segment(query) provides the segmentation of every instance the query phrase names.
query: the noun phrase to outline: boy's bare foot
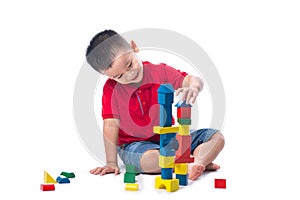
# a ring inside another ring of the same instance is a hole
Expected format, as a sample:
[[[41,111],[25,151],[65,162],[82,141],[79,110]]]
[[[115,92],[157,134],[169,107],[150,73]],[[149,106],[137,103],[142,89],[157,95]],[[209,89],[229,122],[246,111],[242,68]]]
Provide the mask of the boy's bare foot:
[[[202,175],[203,171],[205,170],[205,166],[201,164],[192,164],[194,165],[189,165],[189,170],[188,168],[189,175],[189,179],[191,180],[195,180]]]
[[[216,164],[212,163],[211,163],[207,165],[205,170],[208,171],[215,171],[221,168],[220,167],[220,166]]]
[[[212,163],[208,164],[205,168],[205,166],[201,164],[195,164],[189,165],[189,170],[188,168],[189,175],[189,179],[191,180],[195,180],[199,177],[201,176],[204,171],[215,171],[221,168],[220,167],[220,166],[216,164]]]

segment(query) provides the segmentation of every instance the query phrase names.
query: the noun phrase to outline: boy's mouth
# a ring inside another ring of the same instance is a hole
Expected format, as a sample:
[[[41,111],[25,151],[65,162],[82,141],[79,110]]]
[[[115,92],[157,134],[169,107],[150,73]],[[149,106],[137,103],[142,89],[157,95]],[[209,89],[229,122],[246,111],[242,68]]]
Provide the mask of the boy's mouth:
[[[138,70],[131,80],[132,81],[136,80],[139,74]]]

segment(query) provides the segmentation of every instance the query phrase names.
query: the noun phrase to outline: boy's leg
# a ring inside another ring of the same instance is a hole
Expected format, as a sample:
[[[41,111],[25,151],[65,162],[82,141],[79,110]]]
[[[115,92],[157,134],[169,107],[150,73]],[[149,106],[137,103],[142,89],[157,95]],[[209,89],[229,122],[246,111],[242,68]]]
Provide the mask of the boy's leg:
[[[190,166],[189,175],[189,179],[193,180],[197,179],[201,175],[204,170],[216,170],[220,168],[218,165],[212,163],[223,148],[225,143],[224,137],[220,131],[218,131],[211,129],[205,129],[203,130],[198,130],[196,134],[193,138],[192,145],[192,153],[195,159],[194,164]]]
[[[141,169],[146,173],[160,173],[159,160],[159,150],[155,149],[153,149],[146,151],[142,156],[140,162]]]
[[[135,166],[138,172],[141,173],[158,173],[160,172],[160,168],[158,164],[159,154],[159,144],[147,141],[142,141],[138,142],[134,142],[124,146],[126,147],[119,147],[118,150],[119,155],[121,159],[125,165],[131,165]]]

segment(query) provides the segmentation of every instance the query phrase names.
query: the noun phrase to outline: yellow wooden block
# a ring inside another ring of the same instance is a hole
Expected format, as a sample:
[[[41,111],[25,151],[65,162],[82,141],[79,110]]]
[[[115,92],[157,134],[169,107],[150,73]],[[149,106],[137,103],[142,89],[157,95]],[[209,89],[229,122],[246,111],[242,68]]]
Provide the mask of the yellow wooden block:
[[[154,126],[153,128],[153,132],[157,134],[162,134],[173,133],[177,133],[179,129],[179,127],[173,126],[168,127]]]
[[[135,183],[126,183],[125,188],[125,190],[134,191],[138,191],[139,187],[139,185]]]
[[[179,125],[178,135],[190,135],[190,125]]]
[[[186,163],[176,163],[175,166],[175,174],[179,174],[183,175],[188,174],[188,164]]]
[[[179,180],[177,179],[162,179],[159,175],[157,178],[156,176],[155,183],[155,188],[160,189],[165,189],[169,192],[174,192],[178,190],[179,190]]]
[[[44,171],[44,183],[58,183],[56,181],[48,172]]]
[[[175,157],[173,156],[161,156],[160,154],[159,159],[159,166],[162,168],[174,168],[175,161]]]

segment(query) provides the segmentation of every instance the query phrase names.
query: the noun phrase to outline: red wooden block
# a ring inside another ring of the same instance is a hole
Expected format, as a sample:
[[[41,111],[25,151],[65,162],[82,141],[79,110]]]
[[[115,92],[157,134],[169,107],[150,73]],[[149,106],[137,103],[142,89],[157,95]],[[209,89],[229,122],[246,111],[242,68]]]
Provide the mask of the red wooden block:
[[[191,118],[191,108],[189,107],[181,107],[177,108],[177,118]]]
[[[175,163],[190,163],[194,162],[194,157],[177,157],[176,155],[175,159]]]
[[[225,190],[226,186],[226,179],[215,179],[215,188],[224,188]]]
[[[41,190],[44,191],[51,191],[55,190],[55,185],[53,184],[41,184],[40,187]]]
[[[190,157],[190,152],[191,140],[191,136],[189,135],[176,135],[176,140],[177,140],[179,145],[177,150],[176,152],[176,156],[179,157]]]

